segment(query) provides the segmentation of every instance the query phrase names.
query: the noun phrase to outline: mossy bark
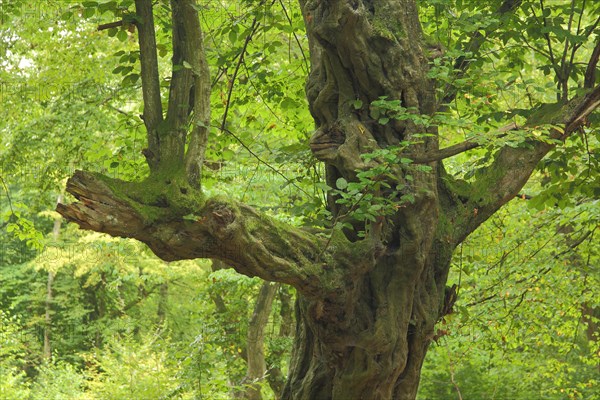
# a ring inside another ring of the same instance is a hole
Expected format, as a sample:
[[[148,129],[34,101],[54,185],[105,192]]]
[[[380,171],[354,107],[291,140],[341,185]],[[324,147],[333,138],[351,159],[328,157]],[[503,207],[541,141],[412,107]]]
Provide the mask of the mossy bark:
[[[518,148],[507,147],[497,151],[492,165],[479,171],[473,182],[460,184],[447,175],[441,159],[477,146],[470,143],[443,150],[439,150],[436,126],[421,126],[412,118],[379,123],[368,105],[379,99],[399,100],[402,107],[416,114],[433,115],[438,108],[433,89],[434,83],[428,76],[428,63],[415,0],[336,1],[300,1],[310,42],[312,70],[306,85],[310,108],[316,123],[316,130],[311,140],[313,154],[326,164],[327,180],[332,187],[340,176],[352,182],[359,171],[377,166],[377,160],[363,161],[363,154],[403,143],[412,142],[400,155],[430,166],[431,172],[398,168],[389,174],[389,184],[406,183],[405,174],[410,173],[411,180],[404,190],[414,196],[413,204],[404,204],[398,199],[399,209],[392,215],[381,216],[376,222],[353,225],[370,233],[376,257],[374,267],[364,274],[353,278],[352,289],[332,299],[311,299],[300,296],[297,306],[298,326],[290,376],[283,398],[289,399],[414,399],[418,388],[421,368],[428,346],[434,335],[434,326],[451,308],[454,297],[446,287],[451,255],[455,247],[521,189],[539,161],[555,145],[531,139]],[[559,104],[551,123],[573,129],[573,122],[597,106],[600,90],[595,94],[573,100],[570,105]],[[498,9],[501,14],[512,11],[520,3],[508,0]],[[331,196],[329,206],[334,215],[345,213]],[[549,114],[543,111],[528,122],[535,126]],[[554,131],[552,138],[561,140],[569,132]],[[346,230],[348,240],[357,240],[358,235]]]

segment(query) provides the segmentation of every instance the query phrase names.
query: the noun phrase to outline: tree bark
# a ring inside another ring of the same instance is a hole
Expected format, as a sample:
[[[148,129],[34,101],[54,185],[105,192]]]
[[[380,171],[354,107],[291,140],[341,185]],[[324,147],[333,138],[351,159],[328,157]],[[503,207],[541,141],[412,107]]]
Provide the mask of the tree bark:
[[[474,182],[462,192],[445,173],[441,160],[436,127],[417,126],[409,119],[380,124],[365,106],[380,98],[399,99],[401,106],[418,114],[432,115],[438,107],[433,92],[433,83],[427,76],[428,68],[415,1],[300,1],[311,48],[312,69],[307,84],[307,97],[318,128],[310,141],[314,156],[326,163],[328,185],[333,187],[340,176],[352,182],[358,171],[377,166],[377,160],[368,165],[360,159],[362,154],[412,140],[416,133],[430,133],[429,137],[408,146],[405,157],[422,160],[433,169],[430,173],[411,172],[414,204],[403,204],[395,215],[358,227],[378,234],[371,237],[379,243],[376,266],[354,281],[355,293],[352,303],[316,312],[315,301],[299,295],[296,314],[298,322],[290,375],[283,399],[414,399],[417,392],[421,367],[436,323],[452,305],[446,303],[446,285],[452,251],[473,230],[518,193],[539,161],[555,144],[530,140],[519,148],[506,147],[497,151],[493,165],[481,171]],[[565,126],[564,132],[554,131],[551,138],[563,141],[598,104],[599,89],[546,112],[543,108],[528,121],[531,126],[547,123]],[[498,12],[504,13],[519,5],[519,1],[506,1]],[[404,182],[407,172],[399,169],[389,183]],[[329,205],[335,216],[344,213],[331,197]],[[355,109],[357,98],[364,107]]]
[[[43,359],[47,361],[51,361],[52,357],[51,335],[52,323],[52,308],[53,296],[52,289],[55,276],[53,271],[48,271],[47,286],[45,307],[44,330],[43,357]]]
[[[51,332],[52,330],[52,315],[53,293],[53,285],[55,277],[55,272],[50,270],[48,272],[46,296],[45,306],[44,329],[43,359],[49,362],[52,358]],[[62,222],[61,218],[55,218],[52,234],[52,236],[55,242],[59,239],[61,223]],[[57,198],[57,204],[61,203],[63,199],[63,195],[59,194]]]
[[[278,297],[280,304],[280,326],[278,336],[280,339],[292,337],[294,328],[293,303],[289,287],[281,286]],[[285,386],[286,381],[281,369],[282,361],[285,351],[283,348],[272,349],[268,362],[270,368],[267,372],[267,379],[276,399],[280,399],[282,393]]]
[[[164,282],[159,285],[158,301],[157,310],[157,322],[158,326],[162,328],[164,324],[167,312],[168,300],[169,290],[169,286],[168,282]]]
[[[262,400],[260,381],[264,379],[267,371],[264,350],[264,331],[270,315],[272,307],[272,303],[279,285],[266,282],[261,287],[256,301],[253,313],[248,326],[247,343],[247,372],[243,382],[246,386],[244,393],[243,398],[250,400]]]

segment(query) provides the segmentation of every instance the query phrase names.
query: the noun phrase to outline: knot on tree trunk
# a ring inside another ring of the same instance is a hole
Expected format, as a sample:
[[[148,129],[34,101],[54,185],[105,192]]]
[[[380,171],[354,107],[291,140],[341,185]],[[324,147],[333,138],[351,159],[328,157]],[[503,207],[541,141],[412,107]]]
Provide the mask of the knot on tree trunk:
[[[210,226],[210,231],[212,231],[215,236],[222,240],[231,236],[236,228],[236,212],[230,205],[223,202],[211,200],[207,203],[206,210],[202,214],[206,216],[201,220]]]
[[[370,131],[359,121],[353,118],[345,118],[334,123],[325,125],[318,129],[313,135],[310,140],[310,146],[312,151],[316,158],[327,163],[335,166],[338,170],[350,172],[367,169],[368,165],[363,160],[361,155],[375,150],[379,147]]]

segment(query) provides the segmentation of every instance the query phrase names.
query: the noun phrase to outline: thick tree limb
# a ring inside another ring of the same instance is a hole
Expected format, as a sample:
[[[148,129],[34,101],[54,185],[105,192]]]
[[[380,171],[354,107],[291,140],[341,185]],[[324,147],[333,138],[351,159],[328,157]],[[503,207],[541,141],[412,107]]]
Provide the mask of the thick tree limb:
[[[553,104],[542,107],[530,117],[525,125],[530,127],[547,124],[565,127],[561,129],[553,128],[548,139],[543,141],[529,140],[522,146],[515,148],[507,146],[498,151],[491,165],[476,173],[475,182],[459,192],[458,196],[469,199],[456,209],[462,216],[457,215],[457,221],[464,220],[464,225],[459,223],[455,232],[456,244],[461,241],[494,213],[503,205],[516,196],[527,181],[540,160],[552,149],[556,146],[556,141],[562,141],[586,123],[588,116],[600,106],[600,85],[584,96],[577,97],[562,105]]]
[[[152,2],[147,0],[136,0],[135,4],[138,17],[137,24],[139,35],[140,57],[142,86],[144,106],[143,119],[147,130],[148,148],[144,153],[150,168],[153,170],[157,169],[159,158],[159,145],[160,147],[158,132],[159,125],[163,120],[157,57],[153,12],[152,9]]]
[[[153,172],[168,169],[175,171],[185,169],[186,178],[190,186],[196,189],[200,187],[200,177],[208,135],[208,129],[210,122],[210,76],[204,50],[202,34],[195,0],[172,0],[172,77],[170,83],[166,120],[162,123],[154,33],[153,27],[140,29],[140,46],[142,65],[142,82],[144,94],[144,119],[148,131],[149,147],[145,154]],[[152,21],[152,10],[149,1],[137,1],[138,14],[144,19]]]
[[[189,136],[188,148],[185,157],[185,165],[188,182],[194,187],[199,187],[202,169],[209,132],[210,120],[210,103],[211,87],[209,67],[206,58],[202,33],[197,12],[192,3],[186,4],[184,27],[189,39],[187,43],[189,57],[188,61],[191,66],[193,76],[192,95],[192,103],[193,111],[191,123],[192,127]]]
[[[594,87],[596,80],[596,70],[600,56],[600,35],[596,44],[589,61],[586,69],[584,83],[584,88],[590,88]]]
[[[166,125],[159,133],[161,138],[160,153],[161,162],[166,166],[183,165],[188,125],[188,117],[190,113],[190,98],[193,82],[193,61],[199,69],[199,62],[193,58],[195,51],[192,44],[199,40],[193,36],[201,35],[199,22],[194,20],[198,18],[197,12],[192,6],[195,2],[191,0],[171,0],[172,16],[172,46],[173,50],[172,61],[172,73],[170,84],[167,110]]]
[[[210,122],[210,78],[208,66],[205,56],[202,34],[195,0],[171,0],[172,14],[172,43],[173,47],[172,68],[172,77],[170,83],[166,132],[162,133],[163,137],[161,145],[161,160],[170,166],[185,164],[186,176],[190,185],[195,188],[200,188],[200,176],[208,135],[208,129]],[[191,124],[191,130],[187,152],[184,150]]]
[[[374,265],[373,254],[367,243],[349,244],[339,232],[334,241],[340,244],[319,259],[325,239],[276,221],[243,204],[222,198],[209,199],[203,208],[185,217],[177,214],[166,199],[153,205],[140,204],[135,198],[142,197],[146,187],[113,180],[89,173],[77,171],[67,184],[67,191],[75,196],[79,201],[68,205],[59,204],[56,211],[82,228],[121,237],[134,238],[148,245],[153,252],[165,261],[202,258],[210,258],[222,260],[240,273],[253,277],[257,276],[268,281],[285,283],[295,287],[306,296],[323,298],[338,292],[347,284],[343,275],[353,270],[356,274],[364,273]]]

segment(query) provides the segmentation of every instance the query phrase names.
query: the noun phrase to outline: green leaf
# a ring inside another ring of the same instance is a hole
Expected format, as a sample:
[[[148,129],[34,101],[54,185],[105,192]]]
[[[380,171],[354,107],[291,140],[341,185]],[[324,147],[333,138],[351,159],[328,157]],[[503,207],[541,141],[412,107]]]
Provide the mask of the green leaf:
[[[232,28],[229,32],[228,37],[231,43],[235,43],[237,39],[237,31],[233,29]]]
[[[236,154],[235,153],[235,152],[229,149],[224,149],[222,152],[222,157],[224,161],[229,161],[234,159]]]
[[[128,39],[128,36],[127,31],[123,30],[119,30],[117,34],[117,39],[118,37],[119,41],[124,42]]]
[[[332,188],[325,183],[323,182],[318,182],[315,184],[315,188],[326,192],[332,190]]]
[[[123,86],[126,86],[133,85],[138,81],[140,77],[139,74],[135,73],[133,74],[131,74],[124,77],[122,81]]]
[[[348,186],[348,182],[343,178],[338,178],[336,181],[336,187],[341,190],[343,190],[347,188]]]
[[[94,8],[85,8],[83,12],[83,18],[89,18],[93,17],[96,11],[96,9]]]

